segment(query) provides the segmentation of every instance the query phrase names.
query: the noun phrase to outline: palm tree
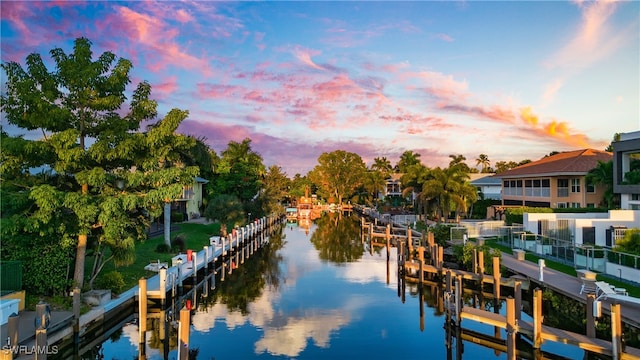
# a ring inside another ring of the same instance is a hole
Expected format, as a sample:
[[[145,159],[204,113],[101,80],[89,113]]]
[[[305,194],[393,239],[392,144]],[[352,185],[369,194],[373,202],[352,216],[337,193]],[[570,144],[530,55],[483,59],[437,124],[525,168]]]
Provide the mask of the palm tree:
[[[417,201],[414,210],[418,216],[426,213],[426,203],[423,203],[419,195],[422,190],[423,184],[427,180],[429,173],[429,169],[425,166],[421,164],[416,164],[409,167],[400,179],[402,186],[402,196],[406,199],[409,195],[418,194]]]
[[[401,155],[399,160],[396,166],[396,171],[399,173],[405,173],[410,166],[420,163],[420,154],[409,150],[407,150]]]
[[[385,180],[386,178],[382,172],[378,171],[367,171],[363,179],[362,191],[357,192],[362,195],[365,193],[367,195],[363,200],[370,202],[370,205],[374,205],[375,200],[378,198],[378,194],[384,189],[386,183]]]
[[[462,155],[456,155],[452,154],[448,156],[452,159],[449,164],[449,167],[457,167],[459,168],[463,171],[467,173],[471,172],[471,170],[467,164],[465,163],[466,159],[466,157]]]
[[[476,166],[480,165],[481,167],[481,172],[484,173],[486,172],[490,165],[490,161],[488,155],[484,154],[480,154],[478,158],[476,160]]]
[[[466,199],[473,197],[469,188],[465,184],[469,178],[468,172],[465,172],[461,166],[451,166],[444,169],[438,167],[431,170],[429,174],[429,178],[423,185],[421,196],[426,201],[434,202],[439,223],[444,216],[446,211],[447,213],[453,209],[458,214],[460,210],[466,210]]]
[[[374,157],[374,162],[371,166],[371,170],[374,170],[382,173],[385,177],[385,179],[388,175],[393,169],[393,168],[390,161],[385,157],[380,158],[376,157],[375,159]]]
[[[599,160],[597,166],[592,169],[587,173],[586,177],[586,181],[592,184],[597,185],[601,185],[605,186],[605,191],[603,195],[603,199],[606,205],[607,209],[612,209],[616,201],[616,197],[613,191],[614,180],[613,177],[613,161],[604,162]]]

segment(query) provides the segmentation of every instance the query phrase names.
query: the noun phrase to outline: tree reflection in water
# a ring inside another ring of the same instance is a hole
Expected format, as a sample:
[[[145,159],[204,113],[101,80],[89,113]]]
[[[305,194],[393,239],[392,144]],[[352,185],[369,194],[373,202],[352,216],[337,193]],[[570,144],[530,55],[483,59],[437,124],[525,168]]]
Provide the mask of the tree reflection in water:
[[[339,212],[324,212],[321,217],[315,220],[316,228],[311,237],[310,241],[318,251],[320,259],[336,263],[344,263],[356,261],[363,257],[364,247],[361,237],[360,224],[356,215],[344,215]]]
[[[237,269],[222,282],[219,282],[216,287],[216,291],[210,292],[207,297],[203,298],[199,303],[201,308],[206,308],[213,305],[218,302],[225,304],[230,311],[235,310],[239,311],[244,315],[249,314],[248,305],[256,299],[261,296],[266,285],[277,290],[282,277],[279,264],[283,257],[278,253],[286,243],[284,232],[285,226],[283,223],[269,236],[269,242],[256,252]]]

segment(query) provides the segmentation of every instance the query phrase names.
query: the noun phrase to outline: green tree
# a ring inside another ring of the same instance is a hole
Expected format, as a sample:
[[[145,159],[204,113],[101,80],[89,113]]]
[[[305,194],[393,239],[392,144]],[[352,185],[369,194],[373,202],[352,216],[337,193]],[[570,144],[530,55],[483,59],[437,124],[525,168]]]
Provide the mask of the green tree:
[[[366,166],[359,155],[341,150],[337,150],[330,153],[324,153],[319,156],[318,163],[308,175],[310,180],[318,187],[318,190],[325,199],[335,198],[338,204],[342,204],[343,198],[349,198],[353,196],[361,185],[366,171]]]
[[[466,159],[467,158],[462,155],[458,155],[452,154],[448,156],[452,159],[449,164],[449,167],[456,167],[460,169],[462,171],[466,173],[470,173],[471,172],[471,168],[465,163]]]
[[[27,140],[13,136],[7,146],[2,142],[2,183],[19,181],[34,168],[53,169],[58,180],[33,185],[25,190],[32,205],[7,221],[15,229],[34,234],[45,232],[52,234],[51,226],[62,227],[66,237],[76,237],[74,283],[81,288],[84,283],[84,269],[88,237],[97,243],[96,252],[109,247],[113,261],[124,263],[131,261],[131,253],[135,240],[144,240],[149,215],[154,216],[161,214],[162,203],[177,198],[182,194],[183,184],[191,183],[199,169],[185,166],[177,154],[193,145],[186,137],[174,134],[187,112],[174,109],[144,132],[140,131],[141,123],[155,119],[157,103],[149,99],[151,88],[148,83],[141,82],[133,92],[126,116],[119,115],[126,100],[125,91],[130,79],[131,62],[108,52],[102,54],[94,62],[89,39],[75,39],[73,53],[67,54],[59,47],[50,52],[55,64],[53,72],[48,70],[39,54],[30,54],[26,60],[26,70],[16,62],[3,63],[2,67],[7,75],[6,93],[2,94],[2,109],[9,123],[23,130],[36,130],[44,134],[40,140]],[[62,225],[54,220],[63,213]]]
[[[476,166],[481,166],[481,171],[482,173],[486,173],[490,166],[490,161],[488,155],[484,154],[480,154],[478,158],[476,160]]]
[[[401,155],[399,160],[396,166],[396,172],[401,173],[405,173],[410,166],[415,165],[420,163],[420,154],[409,150],[407,150]]]
[[[393,170],[393,166],[392,166],[390,161],[385,157],[376,157],[375,159],[374,157],[374,162],[371,166],[371,170],[376,171],[382,174],[385,180]]]
[[[403,197],[408,198],[414,194],[417,194],[416,202],[414,205],[415,209],[413,210],[419,215],[427,214],[427,207],[430,203],[427,201],[421,201],[424,199],[420,196],[424,183],[426,182],[429,175],[429,169],[421,163],[410,166],[400,179],[402,186],[402,191]]]
[[[243,204],[248,206],[249,202],[256,197],[263,186],[262,181],[266,171],[261,155],[252,150],[251,145],[251,139],[247,138],[240,142],[230,141],[226,149],[221,154],[215,165],[215,176],[212,190],[214,194],[227,194],[237,196]]]
[[[613,161],[604,162],[599,160],[597,165],[586,174],[586,181],[595,185],[601,185],[605,187],[605,190],[603,196],[603,200],[607,209],[612,209],[616,201],[615,195],[613,191],[614,180],[613,179]]]
[[[374,201],[378,198],[378,194],[383,191],[386,185],[386,177],[385,172],[371,169],[365,172],[361,187],[361,188],[358,192],[358,203],[366,203],[371,206],[374,205]]]
[[[228,227],[238,225],[245,223],[245,214],[242,202],[235,195],[227,194],[220,194],[211,198],[205,210],[204,215],[207,220],[213,220],[218,222],[221,224],[220,228],[221,236],[227,236]]]
[[[634,228],[626,231],[623,238],[616,241],[616,250],[624,252],[628,252],[634,254],[640,254],[640,228]]]
[[[465,184],[469,178],[468,173],[464,171],[462,166],[455,165],[444,169],[437,167],[430,170],[429,178],[423,185],[421,196],[424,200],[435,202],[435,206],[437,215],[438,222],[447,214],[451,211],[456,211],[456,214],[466,206],[466,199],[473,196]]]
[[[291,181],[282,170],[282,168],[276,165],[272,165],[268,169],[263,181],[264,187],[263,191],[260,193],[259,198],[262,205],[262,212],[265,214],[270,214],[283,213],[284,210],[282,204],[287,200],[291,183]]]

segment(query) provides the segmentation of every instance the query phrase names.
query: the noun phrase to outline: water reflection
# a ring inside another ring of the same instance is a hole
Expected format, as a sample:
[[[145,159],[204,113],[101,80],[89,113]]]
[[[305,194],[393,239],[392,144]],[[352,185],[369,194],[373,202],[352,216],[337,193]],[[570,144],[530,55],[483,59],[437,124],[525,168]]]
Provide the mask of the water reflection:
[[[464,358],[505,358],[503,354],[470,342],[462,343],[463,334],[453,332],[446,324],[442,299],[442,287],[437,283],[427,281],[422,289],[418,284],[404,281],[397,266],[397,249],[371,245],[361,237],[359,222],[353,217],[327,213],[312,223],[308,237],[305,230],[287,223],[270,237],[270,242],[220,282],[219,275],[212,292],[210,284],[202,286],[186,297],[192,302],[190,340],[191,358],[209,359],[288,358],[426,358],[443,359]],[[136,323],[124,326],[120,339],[103,344],[102,354],[105,359],[177,359],[177,330],[169,316],[164,324],[161,315],[149,321],[143,358]],[[491,307],[492,303],[474,295],[466,295],[466,302],[482,307]],[[477,328],[485,334],[492,334],[494,329]],[[177,310],[185,305],[186,298],[176,304]],[[476,324],[469,323],[471,328],[476,329]]]

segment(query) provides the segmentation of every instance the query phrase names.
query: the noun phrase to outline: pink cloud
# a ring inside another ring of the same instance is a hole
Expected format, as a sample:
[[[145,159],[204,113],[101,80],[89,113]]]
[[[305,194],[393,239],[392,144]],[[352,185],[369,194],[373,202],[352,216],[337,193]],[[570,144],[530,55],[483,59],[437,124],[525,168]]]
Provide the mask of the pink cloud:
[[[607,0],[600,1],[578,2],[577,4],[582,12],[582,21],[573,38],[562,48],[549,59],[545,62],[548,67],[553,68],[564,68],[570,71],[574,72],[578,69],[585,68],[614,52],[630,40],[633,35],[626,32],[612,32],[608,25],[610,19],[615,12],[617,5],[617,1]]]
[[[315,63],[311,58],[313,56],[321,54],[316,50],[305,49],[300,47],[296,47],[293,51],[293,55],[304,64],[312,68],[320,70],[325,70],[325,68]]]

